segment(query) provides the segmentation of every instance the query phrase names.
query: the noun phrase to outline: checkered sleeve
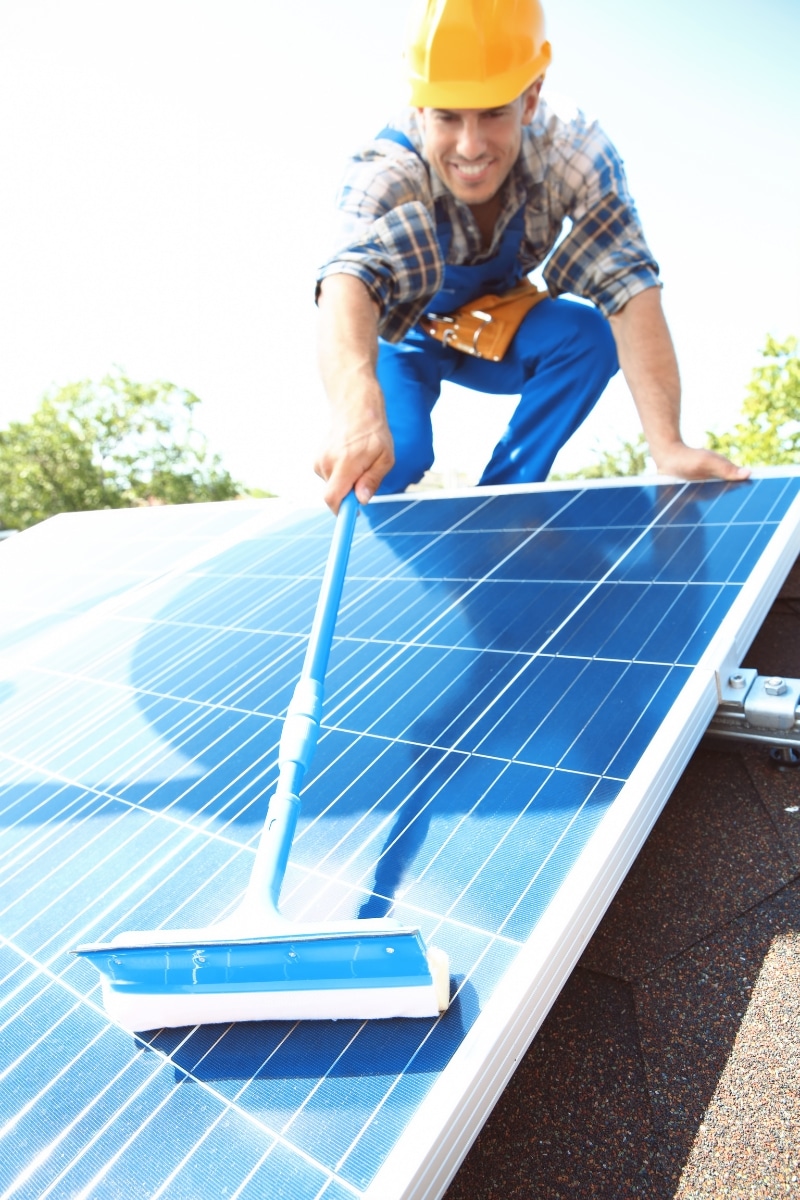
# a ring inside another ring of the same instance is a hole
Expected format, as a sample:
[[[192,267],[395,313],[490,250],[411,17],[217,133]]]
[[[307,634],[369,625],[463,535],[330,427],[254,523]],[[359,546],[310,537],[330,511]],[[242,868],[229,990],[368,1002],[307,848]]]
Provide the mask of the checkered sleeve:
[[[350,161],[337,201],[338,225],[335,250],[318,271],[317,292],[324,277],[338,273],[352,274],[362,280],[379,308],[379,331],[388,341],[399,341],[424,311],[426,302],[440,287],[443,270],[435,229],[432,198],[424,166],[411,152],[382,141]]]
[[[544,274],[549,290],[555,295],[567,292],[592,300],[606,316],[612,315],[637,293],[653,286],[659,286],[658,266],[647,244],[628,187],[621,158],[600,127],[583,119],[574,122],[570,138],[555,139],[554,149],[561,159],[558,173],[561,209],[573,225],[547,263]]]
[[[612,315],[637,293],[658,284],[658,266],[647,247],[634,209],[625,204],[618,196],[610,194],[597,204],[579,221],[574,223],[568,235],[559,245],[543,271],[550,293],[556,295],[566,292],[592,300],[606,316]]]

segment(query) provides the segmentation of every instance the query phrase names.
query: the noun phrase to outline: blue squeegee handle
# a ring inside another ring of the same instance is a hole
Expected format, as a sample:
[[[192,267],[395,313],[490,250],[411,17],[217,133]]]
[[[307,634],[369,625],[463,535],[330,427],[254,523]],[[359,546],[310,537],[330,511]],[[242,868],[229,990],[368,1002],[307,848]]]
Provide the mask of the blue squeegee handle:
[[[324,681],[352,542],[354,528],[359,508],[355,493],[351,491],[341,503],[337,518],[301,673],[301,679],[309,678],[322,685]]]
[[[338,514],[300,677],[288,708],[279,750],[279,766],[281,770],[280,790],[298,794],[303,776],[314,754],[321,717],[325,678],[358,509],[355,493],[351,492],[342,502]]]
[[[355,493],[351,491],[340,505],[301,673],[286,714],[279,747],[279,780],[276,792],[271,800],[248,891],[260,903],[275,911],[299,814],[299,794],[303,778],[314,754],[320,725],[325,678],[358,509]]]

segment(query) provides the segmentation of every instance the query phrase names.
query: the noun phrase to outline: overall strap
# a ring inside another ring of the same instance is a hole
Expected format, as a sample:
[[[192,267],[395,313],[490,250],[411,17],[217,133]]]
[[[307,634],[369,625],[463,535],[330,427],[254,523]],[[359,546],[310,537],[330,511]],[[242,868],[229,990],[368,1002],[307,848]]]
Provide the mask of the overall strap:
[[[392,141],[420,157],[419,152],[407,136],[400,131],[389,127],[384,127],[377,135],[376,140],[383,139]]]
[[[440,251],[445,266],[442,286],[430,302],[430,311],[447,313],[487,291],[505,292],[517,284],[523,273],[519,263],[519,252],[525,229],[525,203],[514,213],[502,237],[498,251],[493,258],[477,265],[457,265],[446,263],[452,239],[452,225],[443,207],[436,203],[436,233]],[[387,126],[378,133],[376,140],[383,139],[390,140],[421,158],[421,154],[406,135],[400,131]]]
[[[436,230],[441,253],[444,260],[446,260],[452,238],[452,227],[448,218],[437,204]],[[387,126],[382,129],[376,136],[376,140],[384,139],[392,141],[413,153],[422,160],[422,156],[419,151],[405,134],[398,130]]]

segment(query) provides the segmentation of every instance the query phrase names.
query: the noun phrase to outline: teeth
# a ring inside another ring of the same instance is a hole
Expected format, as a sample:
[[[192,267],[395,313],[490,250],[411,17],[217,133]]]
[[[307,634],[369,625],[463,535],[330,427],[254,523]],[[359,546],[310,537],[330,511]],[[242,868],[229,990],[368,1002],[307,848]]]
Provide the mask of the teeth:
[[[484,163],[478,164],[455,164],[460,173],[468,175],[477,175],[482,173],[486,168],[488,164]]]

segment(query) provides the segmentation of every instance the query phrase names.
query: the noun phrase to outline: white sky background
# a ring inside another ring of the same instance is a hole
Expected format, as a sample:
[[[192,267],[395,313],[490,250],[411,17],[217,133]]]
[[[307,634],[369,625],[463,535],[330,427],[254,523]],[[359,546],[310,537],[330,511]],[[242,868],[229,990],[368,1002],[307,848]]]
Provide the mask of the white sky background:
[[[140,380],[167,378],[201,395],[200,424],[232,473],[247,484],[286,493],[318,492],[311,466],[327,415],[315,365],[313,289],[316,265],[326,256],[333,198],[345,158],[404,102],[400,54],[407,0],[0,0],[0,425],[29,415],[49,386],[102,375],[115,363]],[[705,429],[732,424],[765,335],[800,333],[800,85],[797,74],[800,4],[794,0],[551,0],[546,9],[555,62],[544,87],[571,97],[600,120],[622,153],[647,236],[663,271],[664,301],[682,364],[686,438],[701,441]],[[450,389],[436,410],[438,468],[478,475],[510,412],[511,402]],[[629,394],[617,379],[557,464],[567,470],[590,460],[592,447],[635,435],[638,427]]]

